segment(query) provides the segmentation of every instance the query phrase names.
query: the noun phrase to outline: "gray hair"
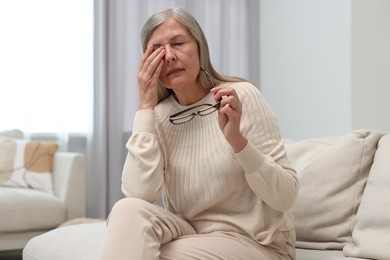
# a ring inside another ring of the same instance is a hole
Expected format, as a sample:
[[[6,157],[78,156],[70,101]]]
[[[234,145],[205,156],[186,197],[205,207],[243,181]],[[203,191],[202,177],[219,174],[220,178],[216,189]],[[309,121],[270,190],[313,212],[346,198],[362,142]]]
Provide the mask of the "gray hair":
[[[213,81],[217,84],[223,82],[231,82],[246,81],[236,77],[225,76],[218,73],[213,67],[211,63],[207,40],[200,26],[194,17],[187,11],[181,8],[169,8],[160,11],[150,16],[142,26],[141,35],[141,46],[144,53],[151,35],[156,28],[170,18],[172,18],[185,26],[197,42],[198,47],[201,71],[207,71]],[[199,79],[202,85],[206,87],[212,88],[213,84],[204,73],[199,73]],[[170,95],[170,91],[166,89],[160,82],[159,87],[159,102]]]

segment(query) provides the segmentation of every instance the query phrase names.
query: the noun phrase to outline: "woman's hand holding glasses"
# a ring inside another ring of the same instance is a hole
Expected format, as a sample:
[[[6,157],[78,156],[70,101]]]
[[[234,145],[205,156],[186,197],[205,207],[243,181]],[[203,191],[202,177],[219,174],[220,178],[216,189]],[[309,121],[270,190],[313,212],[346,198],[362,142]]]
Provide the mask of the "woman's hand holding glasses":
[[[153,109],[157,105],[158,99],[158,79],[164,63],[164,59],[165,51],[164,47],[160,47],[155,50],[151,43],[147,48],[141,61],[140,64],[137,76],[138,82],[139,92],[139,96],[138,109]]]
[[[214,100],[220,100],[220,107],[218,111],[218,117],[219,125],[225,137],[236,153],[241,151],[248,143],[247,139],[244,137],[240,131],[240,126],[242,111],[242,106],[238,96],[236,92],[233,88],[226,86],[221,85],[210,90],[214,95]]]

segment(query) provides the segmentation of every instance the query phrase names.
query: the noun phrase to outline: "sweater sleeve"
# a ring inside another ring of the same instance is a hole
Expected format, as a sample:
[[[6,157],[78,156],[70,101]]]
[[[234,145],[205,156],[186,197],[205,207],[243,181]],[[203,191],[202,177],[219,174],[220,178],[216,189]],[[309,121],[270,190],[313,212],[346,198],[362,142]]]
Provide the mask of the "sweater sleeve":
[[[126,197],[134,197],[146,200],[146,201],[153,202],[159,198],[162,192],[164,168],[164,162],[157,135],[155,125],[154,110],[141,110],[136,113],[134,123],[133,132],[126,145],[128,152],[125,162],[122,174],[122,191]]]
[[[243,86],[236,89],[239,95],[243,106],[242,125],[242,133],[246,136],[249,141],[246,147],[236,155],[245,172],[248,184],[255,193],[266,203],[271,207],[280,211],[285,211],[291,208],[294,204],[298,193],[299,185],[298,179],[295,171],[288,160],[287,153],[284,147],[284,141],[281,135],[277,121],[271,109],[259,91],[253,85],[249,85],[249,87]]]

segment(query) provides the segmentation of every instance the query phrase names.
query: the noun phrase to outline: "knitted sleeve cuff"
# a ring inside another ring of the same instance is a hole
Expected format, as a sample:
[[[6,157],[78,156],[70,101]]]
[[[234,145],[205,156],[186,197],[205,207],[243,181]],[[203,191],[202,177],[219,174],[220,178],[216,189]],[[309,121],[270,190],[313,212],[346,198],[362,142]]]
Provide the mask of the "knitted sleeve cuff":
[[[144,109],[136,112],[134,122],[133,129],[133,133],[148,132],[146,133],[156,134],[155,119],[154,110],[150,109]]]

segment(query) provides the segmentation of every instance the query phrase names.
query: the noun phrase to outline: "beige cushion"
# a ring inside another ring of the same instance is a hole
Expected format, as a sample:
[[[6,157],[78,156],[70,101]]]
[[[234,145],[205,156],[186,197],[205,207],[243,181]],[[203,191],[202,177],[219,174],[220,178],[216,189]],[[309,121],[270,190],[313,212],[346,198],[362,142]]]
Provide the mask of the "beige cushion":
[[[0,187],[0,234],[4,232],[29,231],[45,230],[56,227],[65,221],[67,213],[64,203],[54,196],[44,192],[35,190],[20,188],[10,188]]]
[[[0,136],[0,186],[13,187],[21,187],[34,189],[44,191],[53,194],[53,180],[52,176],[53,160],[54,155],[58,148],[58,144],[53,142],[45,142],[31,141],[20,139]]]
[[[106,229],[106,222],[101,222],[99,223],[85,224],[62,227],[48,232],[42,235],[35,237],[28,242],[23,252],[23,260],[45,260],[43,259],[54,260],[94,260],[101,259],[101,257]]]
[[[340,250],[319,250],[299,249],[300,248],[296,249],[296,259],[299,260],[363,260],[366,258],[353,258],[345,257],[342,251]]]
[[[19,139],[23,138],[23,132],[21,130],[17,129],[12,129],[8,130],[0,131],[0,136],[7,137],[19,138]]]
[[[346,256],[362,257],[376,259],[390,259],[390,135],[388,134],[380,140],[373,164],[362,199],[361,205],[357,214],[357,218],[356,225],[352,234],[352,243],[344,247],[344,252]]]
[[[351,234],[356,214],[378,142],[383,133],[377,131],[357,130],[346,135],[326,138],[320,138],[295,142],[287,142],[286,146],[291,162],[295,166],[300,182],[300,189],[297,202],[292,211],[294,215],[297,237],[297,247],[317,249],[340,249],[351,240]]]

